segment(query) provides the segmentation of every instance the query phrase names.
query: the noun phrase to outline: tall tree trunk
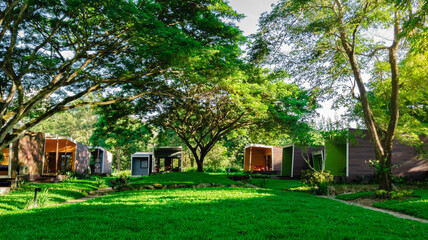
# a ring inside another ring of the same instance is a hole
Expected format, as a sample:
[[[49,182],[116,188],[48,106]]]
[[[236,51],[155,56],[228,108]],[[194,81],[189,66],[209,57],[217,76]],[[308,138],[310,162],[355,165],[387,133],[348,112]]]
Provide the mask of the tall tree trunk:
[[[116,155],[117,167],[117,171],[120,172],[121,168],[120,161],[120,157],[121,147],[119,147],[118,146]]]
[[[360,94],[358,98],[362,106],[364,119],[375,153],[376,158],[379,162],[378,177],[379,185],[379,189],[390,191],[392,190],[392,180],[391,176],[392,158],[392,146],[395,132],[397,127],[399,115],[398,98],[399,100],[399,89],[398,66],[396,54],[399,44],[399,40],[398,35],[401,31],[400,26],[400,14],[397,10],[395,14],[394,27],[394,40],[392,45],[388,48],[389,52],[389,61],[391,69],[391,116],[387,130],[382,129],[377,125],[370,107],[368,96],[361,74],[355,53],[355,34],[350,42],[346,28],[345,30],[344,9],[341,0],[334,0],[338,6],[339,28],[340,38],[353,72],[354,79],[357,84]],[[355,26],[354,33],[356,32],[359,26]]]

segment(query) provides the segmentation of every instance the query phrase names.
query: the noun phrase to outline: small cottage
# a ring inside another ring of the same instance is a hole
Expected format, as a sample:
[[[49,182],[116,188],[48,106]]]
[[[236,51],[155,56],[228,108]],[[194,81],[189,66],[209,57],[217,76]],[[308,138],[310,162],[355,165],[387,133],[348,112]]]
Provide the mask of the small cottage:
[[[135,177],[138,176],[147,176],[151,173],[153,172],[153,153],[147,152],[138,152],[131,155],[131,176]]]
[[[93,161],[93,167],[91,164],[91,167],[92,173],[97,174],[111,174],[112,168],[112,161],[113,157],[112,153],[101,147],[93,147],[95,148],[91,148],[91,157]]]
[[[269,146],[260,144],[250,144],[245,147],[244,164],[244,171],[268,172],[273,173],[280,174],[282,170],[282,147]]]
[[[168,147],[158,147],[154,149],[153,154],[154,159],[155,163],[154,172],[168,171],[181,172],[182,166],[182,148],[181,146],[177,147],[170,147],[166,146]]]

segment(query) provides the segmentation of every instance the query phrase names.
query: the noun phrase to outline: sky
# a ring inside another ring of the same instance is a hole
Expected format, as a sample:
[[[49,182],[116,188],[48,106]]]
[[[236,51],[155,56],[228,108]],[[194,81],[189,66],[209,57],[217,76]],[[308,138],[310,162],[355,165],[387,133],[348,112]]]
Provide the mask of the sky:
[[[256,33],[258,29],[258,20],[260,16],[263,12],[270,12],[272,9],[271,5],[277,3],[279,0],[229,0],[229,5],[236,11],[241,14],[245,14],[245,18],[236,23],[246,36]],[[331,109],[332,101],[321,102],[321,108],[316,111],[325,118],[329,118],[334,122],[336,117],[344,113],[344,109],[337,111]]]
[[[229,0],[230,5],[233,9],[239,13],[244,14],[246,17],[236,24],[244,31],[244,35],[248,35],[247,36],[256,32],[258,28],[258,20],[260,16],[263,12],[270,12],[272,8],[271,5],[279,0]]]

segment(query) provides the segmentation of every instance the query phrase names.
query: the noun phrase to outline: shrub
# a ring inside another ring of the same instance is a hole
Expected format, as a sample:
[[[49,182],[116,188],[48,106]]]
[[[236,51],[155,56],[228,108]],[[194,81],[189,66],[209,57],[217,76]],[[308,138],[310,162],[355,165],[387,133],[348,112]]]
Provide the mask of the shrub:
[[[96,177],[95,179],[95,183],[98,188],[105,187],[106,185],[104,179],[103,179],[100,177]]]
[[[49,198],[48,189],[46,188],[41,191],[41,192],[37,194],[37,196],[36,207],[34,204],[34,196],[28,196],[25,202],[25,207],[26,209],[30,208],[39,207],[43,207],[47,206],[49,202]]]
[[[317,186],[319,183],[324,182],[330,183],[333,182],[333,175],[331,175],[329,171],[318,172],[311,169],[306,169],[308,170],[302,170],[302,175],[301,179],[303,183],[309,185],[313,186]]]
[[[118,171],[114,171],[112,174],[112,176],[119,178],[122,176],[125,176],[130,177],[131,175],[131,170],[124,170],[117,172]]]
[[[377,190],[375,193],[376,198],[385,199],[398,199],[406,197],[410,197],[413,196],[413,190],[394,190],[389,192],[385,190]]]
[[[301,179],[303,183],[314,187],[317,186],[316,193],[322,195],[326,195],[328,192],[328,185],[333,182],[333,175],[331,175],[329,171],[318,172],[313,170],[314,169],[309,169],[305,170],[302,170],[302,175]]]

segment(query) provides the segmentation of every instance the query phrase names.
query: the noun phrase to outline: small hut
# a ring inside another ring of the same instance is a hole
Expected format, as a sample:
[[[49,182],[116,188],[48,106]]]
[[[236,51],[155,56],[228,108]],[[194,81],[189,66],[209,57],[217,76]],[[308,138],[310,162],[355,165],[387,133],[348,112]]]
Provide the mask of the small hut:
[[[155,160],[155,167],[154,171],[157,172],[164,171],[168,171],[181,172],[182,166],[182,148],[181,146],[175,147],[168,146],[166,147],[158,147],[154,149],[153,156]],[[174,162],[175,159],[175,164]]]
[[[345,176],[354,179],[360,177],[374,176],[374,169],[369,166],[369,160],[376,160],[374,149],[369,137],[364,130],[363,134],[355,135],[353,140],[345,143],[326,142],[324,151],[320,154],[316,155],[321,157],[321,162],[326,170],[330,171],[335,176]],[[398,141],[394,141],[393,145],[392,160],[392,165],[398,166],[392,169],[392,174],[396,176],[405,176],[417,179],[423,179],[427,176],[428,168],[428,159],[422,155],[420,155],[414,147],[403,144]],[[428,138],[425,136],[420,136],[421,141],[428,143]],[[350,129],[351,133],[357,131],[354,129]],[[425,150],[428,150],[428,146],[425,146]],[[313,158],[316,163],[317,160]]]
[[[62,172],[71,171],[81,173],[87,173],[90,165],[90,158],[91,154],[89,151],[88,147],[80,143],[69,137],[47,135],[45,145],[45,157],[43,171],[43,175],[54,175],[59,173],[57,172]]]
[[[147,176],[151,173],[153,172],[153,153],[149,152],[138,152],[131,155],[131,176]]]
[[[92,173],[97,174],[111,174],[112,168],[112,153],[101,147],[95,147],[91,149],[91,155],[94,162],[94,166],[91,166],[91,170],[93,167],[93,169]]]
[[[282,151],[283,151],[281,147],[270,146],[259,144],[250,144],[245,147],[244,164],[244,171],[251,171],[280,174],[282,170]]]

